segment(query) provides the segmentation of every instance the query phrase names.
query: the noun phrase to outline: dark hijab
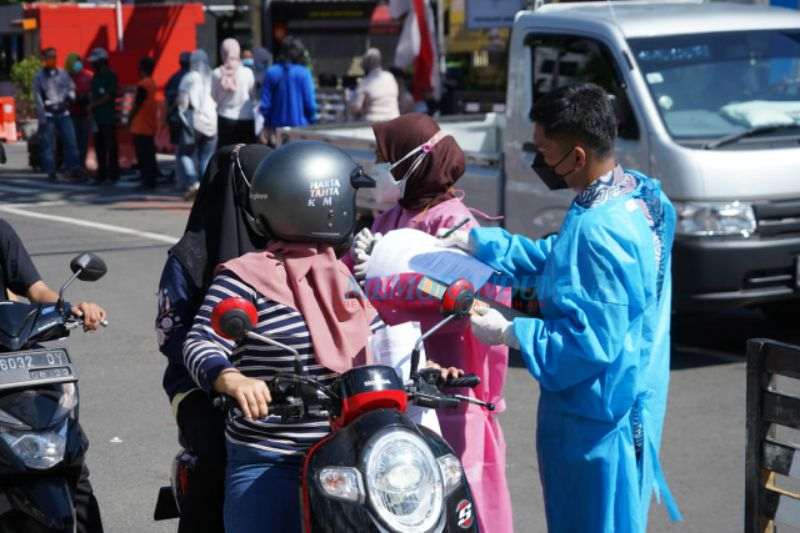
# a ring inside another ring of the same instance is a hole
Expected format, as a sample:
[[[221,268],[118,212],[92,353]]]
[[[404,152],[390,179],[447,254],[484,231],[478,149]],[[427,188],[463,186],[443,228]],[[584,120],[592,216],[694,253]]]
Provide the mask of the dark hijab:
[[[418,168],[408,179],[403,198],[398,202],[401,206],[412,211],[417,211],[434,206],[453,197],[451,188],[463,174],[465,169],[465,155],[452,136],[447,136],[437,143]],[[408,113],[390,121],[378,122],[372,126],[376,141],[378,158],[385,162],[395,162],[433,137],[440,129],[437,123],[425,113]],[[412,156],[392,171],[395,179],[401,179],[413,163],[416,156]]]
[[[242,177],[234,155],[235,145],[230,145],[218,150],[208,166],[190,214],[184,235],[168,252],[176,257],[197,289],[203,294],[212,281],[217,265],[250,252],[266,247],[266,240],[254,232],[246,222],[241,204],[247,192],[242,190]],[[250,180],[259,164],[271,149],[264,145],[252,144],[241,147],[238,156],[244,175]]]

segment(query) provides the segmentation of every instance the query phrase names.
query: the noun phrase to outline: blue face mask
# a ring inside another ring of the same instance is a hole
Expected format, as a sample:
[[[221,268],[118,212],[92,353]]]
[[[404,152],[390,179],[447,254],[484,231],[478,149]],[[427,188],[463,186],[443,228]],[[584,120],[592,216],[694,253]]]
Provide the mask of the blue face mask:
[[[254,59],[252,58],[246,58],[242,60],[242,64],[247,67],[251,67],[250,68],[254,67]]]
[[[83,65],[81,61],[75,61],[72,66],[72,70],[74,73],[78,73],[83,69]]]

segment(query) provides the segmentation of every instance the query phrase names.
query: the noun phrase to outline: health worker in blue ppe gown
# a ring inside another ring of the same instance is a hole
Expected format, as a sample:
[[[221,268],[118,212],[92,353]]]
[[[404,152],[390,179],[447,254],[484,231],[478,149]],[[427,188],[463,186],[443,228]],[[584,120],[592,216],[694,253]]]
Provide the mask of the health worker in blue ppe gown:
[[[670,361],[671,252],[676,213],[657,181],[633,170],[623,170],[615,161],[616,118],[607,93],[597,85],[585,84],[556,89],[535,102],[533,112],[536,155],[532,169],[551,188],[570,188],[577,192],[558,234],[537,241],[496,228],[482,228],[441,237],[441,245],[461,247],[499,272],[518,289],[535,289],[541,318],[516,318],[510,322],[495,310],[482,310],[471,317],[473,333],[487,345],[504,344],[519,350],[531,375],[540,383],[541,393],[538,411],[537,450],[549,532],[645,532],[650,498],[655,490],[675,521],[681,517],[667,486],[658,456],[667,401]]]

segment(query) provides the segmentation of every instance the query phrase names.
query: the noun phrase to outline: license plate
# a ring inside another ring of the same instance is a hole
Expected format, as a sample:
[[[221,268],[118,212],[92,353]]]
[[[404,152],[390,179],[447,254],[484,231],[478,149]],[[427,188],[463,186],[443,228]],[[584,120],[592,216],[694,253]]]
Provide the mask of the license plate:
[[[62,349],[44,349],[0,354],[0,390],[15,387],[39,384],[77,381],[74,368],[66,350]]]

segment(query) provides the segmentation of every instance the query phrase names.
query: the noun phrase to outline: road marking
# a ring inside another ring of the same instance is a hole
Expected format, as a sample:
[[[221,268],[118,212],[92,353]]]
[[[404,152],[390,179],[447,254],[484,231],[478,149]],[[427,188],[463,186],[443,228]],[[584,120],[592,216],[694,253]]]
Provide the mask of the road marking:
[[[0,205],[0,211],[19,216],[33,218],[85,227],[103,231],[134,236],[166,243],[171,244],[177,243],[179,239],[172,236],[156,233],[137,230],[125,227],[101,223],[75,218],[34,212],[9,205]]]

